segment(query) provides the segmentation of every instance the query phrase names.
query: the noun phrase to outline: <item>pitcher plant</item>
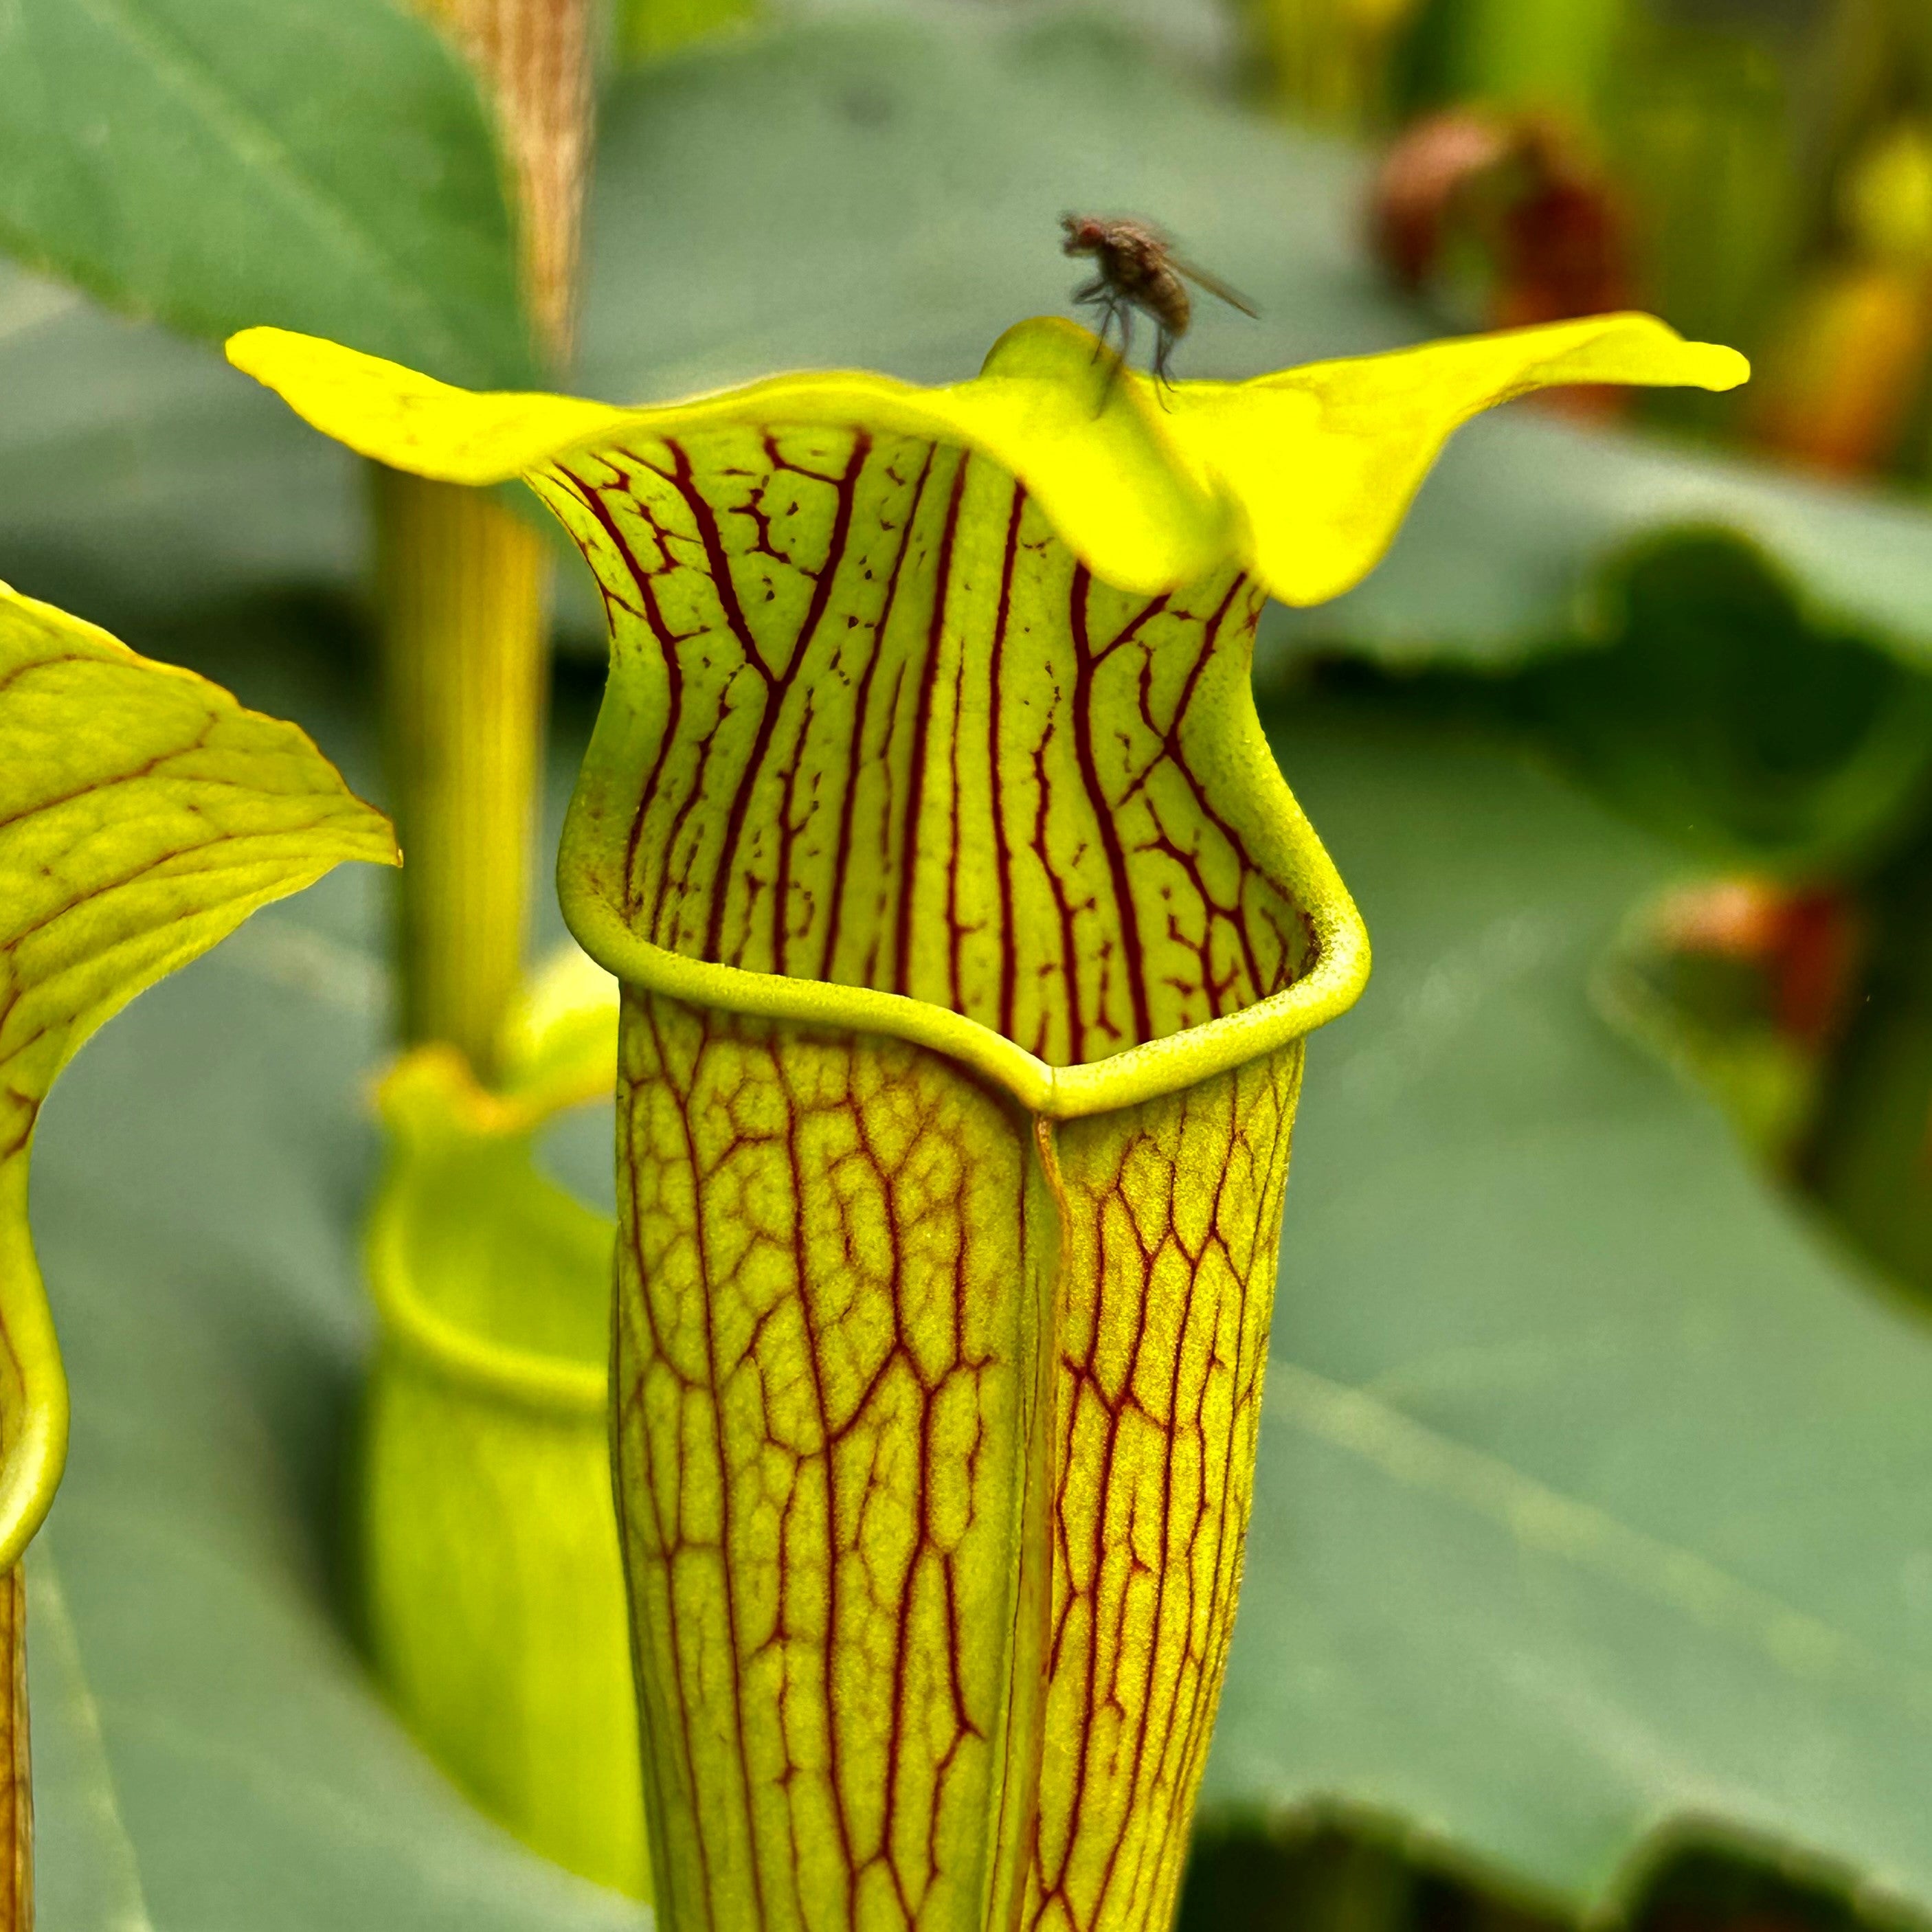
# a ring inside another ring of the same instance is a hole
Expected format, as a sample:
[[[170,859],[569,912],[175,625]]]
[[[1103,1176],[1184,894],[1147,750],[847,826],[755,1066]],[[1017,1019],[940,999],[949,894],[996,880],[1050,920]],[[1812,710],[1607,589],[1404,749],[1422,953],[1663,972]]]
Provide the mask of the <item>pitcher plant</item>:
[[[1625,315],[1473,338],[1226,383],[1116,380],[1084,331],[1045,319],[1009,331],[974,381],[926,390],[872,374],[800,374],[659,408],[462,392],[333,344],[266,329],[235,337],[230,356],[320,428],[393,467],[458,484],[523,478],[563,523],[594,570],[611,628],[610,676],[559,861],[564,910],[583,947],[621,980],[613,1436],[657,1908],[677,1932],[1141,1932],[1169,1921],[1236,1607],[1292,1123],[1308,1033],[1355,1000],[1369,968],[1362,922],[1268,752],[1249,688],[1252,638],[1264,602],[1332,598],[1372,568],[1448,434],[1476,411],[1528,390],[1568,383],[1735,384],[1742,358]]]

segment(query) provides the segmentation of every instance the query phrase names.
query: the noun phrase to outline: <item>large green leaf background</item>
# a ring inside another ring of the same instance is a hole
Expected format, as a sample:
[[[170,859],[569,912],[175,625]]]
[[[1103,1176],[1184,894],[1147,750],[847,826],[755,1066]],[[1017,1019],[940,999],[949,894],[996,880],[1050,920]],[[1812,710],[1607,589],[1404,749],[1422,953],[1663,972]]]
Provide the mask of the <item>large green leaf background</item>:
[[[1210,1774],[1212,1798],[1273,1810],[1340,1801],[1482,1863],[1568,1912],[1600,1911],[1627,1897],[1648,1862],[1683,1837],[1756,1840],[1848,1876],[1869,1899],[1924,1907],[1932,1892],[1924,1804],[1932,1754],[1932,1336],[1749,1165],[1717,1114],[1599,1017],[1591,981],[1630,905],[1675,876],[1680,862],[1494,741],[1362,716],[1289,717],[1275,735],[1279,756],[1358,897],[1378,944],[1377,976],[1357,1011],[1313,1047],[1297,1144],[1244,1613]]]
[[[172,617],[286,585],[339,590],[355,583],[363,526],[355,466],[343,452],[309,434],[254,386],[241,382],[204,346],[103,310],[78,293],[0,263],[0,574],[20,588],[138,638]]]
[[[1884,1898],[1931,1910],[1932,1347],[1921,1326],[1747,1164],[1713,1111],[1598,1018],[1591,976],[1621,918],[1681,861],[1496,738],[1380,704],[1283,714],[1282,761],[1359,896],[1378,943],[1378,975],[1358,1011],[1315,1043],[1296,1156],[1258,1518],[1208,1817],[1350,1807],[1569,1912],[1612,1903],[1673,1834],[1753,1834]],[[464,1805],[388,1718],[357,1659],[337,1522],[368,1326],[355,1244],[374,1153],[361,1083],[385,1039],[374,885],[346,879],[277,910],[108,1027],[64,1082],[44,1122],[34,1204],[75,1388],[70,1474],[30,1566],[44,1921],[67,1932],[636,1927],[638,1913],[527,1856]],[[661,394],[796,362],[868,362],[918,377],[960,374],[1016,315],[1064,302],[1054,220],[1082,200],[1156,211],[1267,308],[1265,324],[1207,310],[1186,367],[1222,374],[1409,339],[1426,322],[1382,296],[1353,241],[1360,162],[1216,105],[1120,33],[1050,15],[1042,21],[839,20],[688,55],[622,82],[607,106],[583,381],[608,394]],[[169,622],[253,593],[356,580],[356,476],[208,355],[10,274],[0,285],[0,572],[154,645]],[[1714,520],[1756,533],[1816,608],[1913,661],[1932,637],[1932,527],[1921,512],[1512,412],[1465,433],[1385,568],[1330,612],[1277,621],[1276,662],[1315,646],[1502,664],[1586,630],[1596,565],[1658,518]],[[368,733],[332,657],[266,622],[248,659],[208,665],[253,703],[296,716],[366,784]],[[29,0],[0,17],[0,41],[64,14],[106,27],[164,19],[158,5]],[[495,166],[460,110],[468,181]]]

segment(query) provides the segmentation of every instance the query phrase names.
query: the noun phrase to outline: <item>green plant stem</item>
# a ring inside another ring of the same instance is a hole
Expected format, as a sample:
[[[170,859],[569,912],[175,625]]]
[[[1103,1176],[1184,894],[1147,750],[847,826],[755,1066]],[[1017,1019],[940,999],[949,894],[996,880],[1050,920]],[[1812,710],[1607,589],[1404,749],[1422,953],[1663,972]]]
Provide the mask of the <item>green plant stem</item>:
[[[375,478],[384,704],[394,812],[406,858],[397,923],[403,1035],[409,1042],[444,1040],[460,1048],[482,1078],[492,1076],[500,1024],[520,979],[532,891],[533,823],[548,677],[544,588],[549,560],[540,533],[490,494],[378,470]]]
[[[380,622],[391,796],[406,857],[396,922],[400,1030],[406,1043],[442,1040],[460,1048],[482,1078],[491,1078],[500,1023],[521,979],[532,887],[533,822],[548,681],[547,546],[525,521],[492,496],[380,471],[375,485]],[[570,342],[590,113],[587,11],[584,0],[430,0],[425,8],[464,51],[496,110],[518,188],[525,299],[539,344],[554,364],[563,360]]]

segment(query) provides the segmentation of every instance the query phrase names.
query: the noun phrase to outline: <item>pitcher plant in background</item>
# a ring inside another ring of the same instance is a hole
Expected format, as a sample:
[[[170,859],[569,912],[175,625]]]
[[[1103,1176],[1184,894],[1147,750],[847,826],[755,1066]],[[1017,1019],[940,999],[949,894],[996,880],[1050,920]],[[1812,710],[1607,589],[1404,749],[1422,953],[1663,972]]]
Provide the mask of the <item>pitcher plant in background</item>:
[[[611,1499],[607,1419],[611,1223],[542,1172],[538,1136],[565,1109],[610,1095],[616,1072],[616,987],[574,946],[535,980],[508,1016],[489,1088],[448,1043],[418,1046],[389,1070],[379,1087],[387,1159],[368,1228],[368,1272],[381,1337],[364,1408],[359,1521],[363,1623],[376,1675],[413,1732],[475,1801],[536,1850],[596,1882],[640,1896],[649,1886],[628,1631]]]
[[[1354,1000],[1368,970],[1366,934],[1342,884],[1272,763],[1249,691],[1252,630],[1267,596],[1305,604],[1339,595],[1373,566],[1446,435],[1477,410],[1529,389],[1578,382],[1733,386],[1743,359],[1624,315],[1306,368],[1238,384],[1181,382],[1165,407],[1138,376],[1109,384],[1085,332],[1052,320],[1011,329],[973,382],[925,391],[874,374],[799,374],[653,410],[460,391],[316,339],[250,330],[230,355],[321,428],[396,468],[471,485],[521,476],[566,524],[593,568],[611,624],[612,670],[559,863],[564,910],[582,945],[622,980],[614,1455],[636,1658],[656,1906],[674,1928],[1161,1928],[1170,1917],[1235,1606],[1292,1125],[1307,1033]]]
[[[59,1071],[90,1035],[140,991],[212,946],[261,905],[302,889],[345,860],[397,862],[387,821],[349,793],[338,774],[298,728],[245,710],[224,691],[194,674],[144,658],[94,627],[0,586],[0,1324],[6,1344],[0,1374],[0,1932],[22,1932],[32,1924],[31,1824],[21,1556],[51,1505],[65,1454],[67,1385],[28,1225],[28,1163],[38,1113]]]

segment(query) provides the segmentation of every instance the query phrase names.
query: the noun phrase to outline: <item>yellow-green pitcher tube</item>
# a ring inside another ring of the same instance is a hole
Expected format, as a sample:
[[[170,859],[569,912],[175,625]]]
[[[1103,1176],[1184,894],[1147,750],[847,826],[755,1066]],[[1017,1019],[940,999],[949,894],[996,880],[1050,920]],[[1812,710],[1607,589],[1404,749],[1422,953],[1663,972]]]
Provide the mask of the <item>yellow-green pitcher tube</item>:
[[[627,1011],[622,1136],[636,1208],[619,1250],[619,1462],[653,1796],[658,1897],[682,1924],[1161,1925],[1170,1914],[1234,1609],[1300,1047],[1294,1042],[1182,1094],[1064,1124],[1028,1116],[941,1054],[872,1036],[814,1034],[641,995]],[[789,1266],[764,1258],[754,1231],[766,1220],[806,1229]],[[742,1138],[722,1122],[750,1114],[777,1126]]]
[[[1368,970],[1361,921],[1268,753],[1248,688],[1252,633],[1267,595],[1306,603],[1340,593],[1372,567],[1444,437],[1477,408],[1552,382],[1736,382],[1741,360],[1625,316],[1154,394],[1138,376],[1112,382],[1084,332],[1049,320],[1010,331],[975,382],[929,391],[861,374],[793,376],[656,410],[457,392],[325,344],[251,331],[230,352],[321,427],[382,460],[454,481],[523,474],[584,548],[611,620],[612,671],[559,864],[564,910],[582,945],[622,980],[613,1444],[640,1707],[655,1904],[676,1932],[1159,1930],[1170,1918],[1239,1586],[1291,1127],[1307,1033],[1354,1000]]]
[[[659,620],[620,656],[563,860],[569,916],[628,983],[620,1040],[616,1449],[662,1910],[705,1928],[1157,1926],[1170,1916],[1234,1611],[1302,1034],[1354,997],[1367,963],[1355,912],[1270,761],[1248,692],[1250,640],[1262,598],[1237,567],[1152,598],[1105,585],[1073,556],[1012,475],[965,448],[854,432],[721,430],[679,440],[671,463],[569,472],[624,532],[620,490],[648,524],[598,556],[601,574],[639,567]],[[726,537],[748,489],[827,533],[822,542]],[[810,1015],[745,1012],[727,971],[813,997]],[[661,986],[640,939],[716,980]],[[681,508],[705,569],[680,563]]]

